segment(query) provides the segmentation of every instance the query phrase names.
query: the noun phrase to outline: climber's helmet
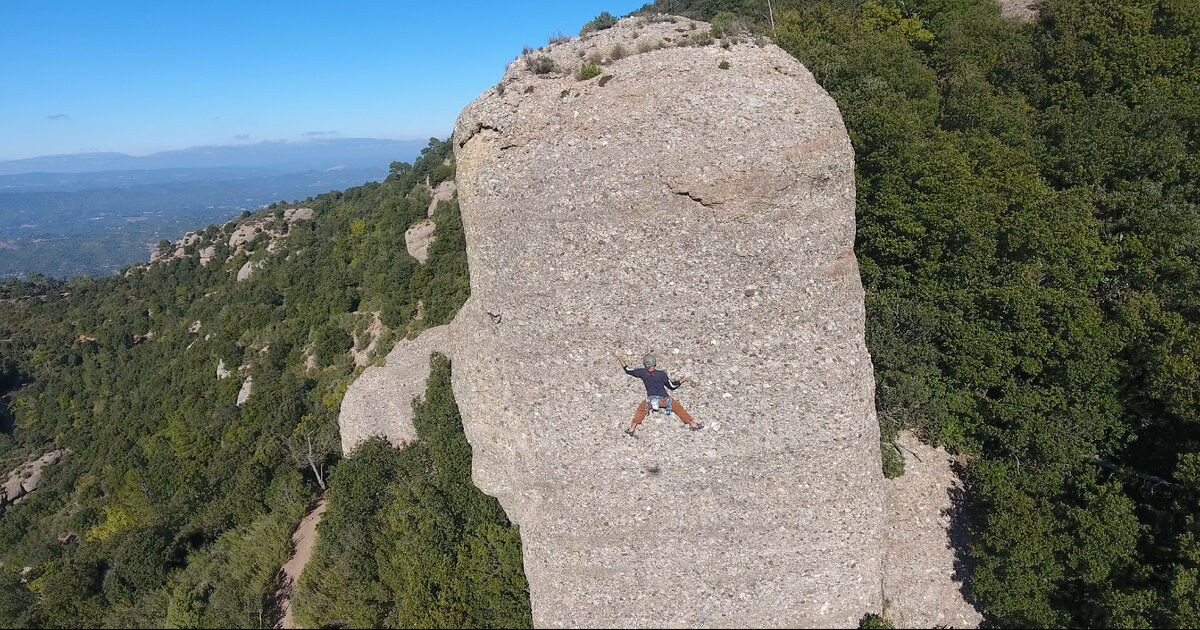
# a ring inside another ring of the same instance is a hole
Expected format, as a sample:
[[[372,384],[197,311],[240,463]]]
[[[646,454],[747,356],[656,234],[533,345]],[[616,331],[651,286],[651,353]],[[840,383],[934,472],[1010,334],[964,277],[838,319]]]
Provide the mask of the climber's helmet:
[[[652,355],[646,355],[643,359],[643,365],[648,369],[654,368],[656,364],[656,358]]]

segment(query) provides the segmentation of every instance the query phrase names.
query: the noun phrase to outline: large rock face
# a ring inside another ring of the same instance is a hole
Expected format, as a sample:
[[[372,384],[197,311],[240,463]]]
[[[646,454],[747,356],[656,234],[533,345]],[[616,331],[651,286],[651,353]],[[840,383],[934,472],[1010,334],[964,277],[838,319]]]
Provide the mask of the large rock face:
[[[455,392],[474,451],[475,482],[498,499],[521,529],[535,623],[540,626],[855,626],[863,613],[881,610],[882,487],[871,363],[865,346],[863,293],[852,248],[854,240],[854,179],[852,147],[835,103],[796,60],[772,45],[672,47],[704,36],[709,25],[627,18],[614,28],[551,47],[510,64],[500,89],[492,88],[464,110],[454,129],[458,191],[467,238],[472,296],[452,326]],[[612,352],[637,358],[652,351],[672,376],[691,375],[697,382],[678,391],[677,398],[707,428],[694,434],[675,419],[647,421],[636,440],[622,434],[644,393],[639,382],[622,374]],[[622,58],[603,65],[601,77],[577,81],[579,65],[592,54]]]

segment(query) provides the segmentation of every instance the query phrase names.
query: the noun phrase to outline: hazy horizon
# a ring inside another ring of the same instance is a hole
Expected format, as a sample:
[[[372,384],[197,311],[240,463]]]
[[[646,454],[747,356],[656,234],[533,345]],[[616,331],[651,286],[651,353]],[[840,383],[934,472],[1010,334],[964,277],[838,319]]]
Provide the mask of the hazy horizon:
[[[574,35],[602,10],[620,16],[642,7],[643,2],[521,0],[504,3],[463,1],[447,11],[442,5],[369,1],[352,6],[216,0],[198,5],[95,3],[68,0],[56,3],[8,3],[0,21],[0,92],[18,97],[0,100],[0,162],[51,156],[108,153],[142,156],[186,148],[338,138],[423,139],[446,136],[462,108],[502,77],[505,67],[526,47],[540,47],[559,34]]]
[[[286,170],[317,170],[336,167],[386,167],[392,160],[408,160],[408,154],[417,154],[430,140],[426,138],[398,140],[382,138],[324,138],[299,141],[266,141],[251,143],[194,146],[139,155],[113,151],[42,155],[12,160],[0,160],[0,177],[44,173],[98,173],[114,171],[234,167],[257,168],[282,168]]]
[[[267,145],[300,145],[332,142],[342,140],[362,140],[404,142],[427,142],[430,137],[445,138],[450,134],[448,129],[445,133],[421,137],[390,138],[372,137],[320,138],[307,138],[296,140],[281,139],[277,140],[261,140],[254,142],[232,142],[217,144],[201,144],[177,147],[145,153],[134,152],[97,150],[62,153],[49,153],[16,158],[0,158],[0,164],[4,164],[46,158],[102,155],[117,155],[136,158],[141,158],[168,153],[206,149],[230,148],[235,147],[249,147]]]

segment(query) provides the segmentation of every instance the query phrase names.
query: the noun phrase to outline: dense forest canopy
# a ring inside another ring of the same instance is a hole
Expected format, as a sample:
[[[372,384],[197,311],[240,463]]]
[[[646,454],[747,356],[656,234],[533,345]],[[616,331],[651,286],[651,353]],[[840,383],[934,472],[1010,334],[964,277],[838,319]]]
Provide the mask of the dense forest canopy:
[[[1192,0],[1043,0],[1031,25],[1003,18],[993,0],[777,0],[659,0],[647,8],[705,18],[727,32],[742,29],[770,37],[807,66],[840,106],[857,155],[857,252],[867,293],[868,345],[876,367],[878,413],[886,443],[905,427],[969,457],[968,480],[975,525],[971,590],[994,624],[1017,626],[1197,626],[1200,622],[1200,526],[1200,231],[1200,4]],[[885,471],[898,475],[903,460],[885,443]]]
[[[394,339],[449,320],[467,296],[466,255],[456,200],[438,203],[436,239],[423,266],[398,247],[408,226],[426,217],[431,187],[455,174],[449,143],[433,140],[414,164],[394,162],[387,180],[288,204],[276,204],[226,225],[210,227],[178,257],[130,268],[117,278],[77,278],[66,283],[42,278],[0,285],[0,381],[8,414],[0,441],[0,459],[9,471],[30,457],[58,447],[71,450],[63,462],[46,471],[42,485],[0,516],[0,623],[6,626],[188,626],[256,627],[272,625],[279,567],[288,558],[290,536],[341,455],[336,420],[346,386],[360,370],[349,351],[368,345],[367,329],[376,315],[386,327],[375,356],[384,356]],[[312,220],[287,221],[300,207],[313,210]],[[238,229],[251,234],[247,242],[234,246]],[[247,279],[234,278],[240,270],[253,268]]]

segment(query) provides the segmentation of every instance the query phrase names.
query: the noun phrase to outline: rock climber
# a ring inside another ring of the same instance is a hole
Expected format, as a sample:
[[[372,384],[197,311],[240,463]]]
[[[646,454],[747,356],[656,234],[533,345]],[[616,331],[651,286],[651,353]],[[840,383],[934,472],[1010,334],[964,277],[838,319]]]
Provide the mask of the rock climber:
[[[657,359],[652,355],[646,355],[643,359],[644,368],[630,369],[622,355],[614,353],[627,375],[642,379],[648,397],[639,404],[631,425],[624,433],[633,437],[637,428],[651,409],[655,410],[664,409],[668,417],[673,411],[693,431],[702,429],[704,425],[697,423],[677,401],[667,394],[667,389],[675,390],[689,379],[684,377],[677,381],[672,381],[665,371],[655,369]]]

